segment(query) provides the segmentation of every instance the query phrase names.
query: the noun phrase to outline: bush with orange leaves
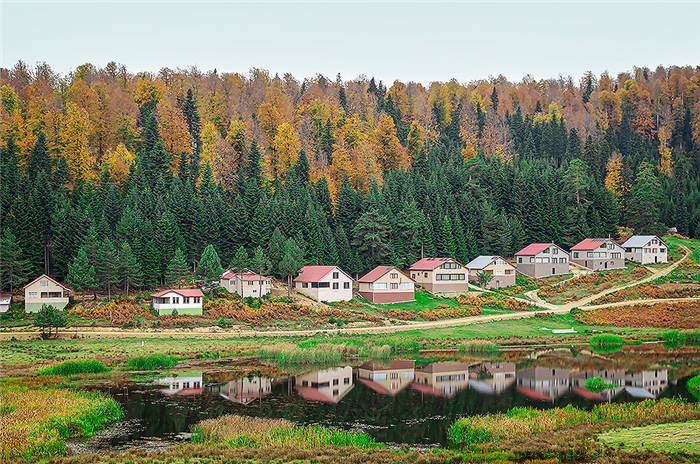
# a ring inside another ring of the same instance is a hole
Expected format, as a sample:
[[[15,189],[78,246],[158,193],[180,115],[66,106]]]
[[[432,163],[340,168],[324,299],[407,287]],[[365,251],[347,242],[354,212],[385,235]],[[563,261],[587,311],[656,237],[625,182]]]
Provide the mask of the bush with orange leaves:
[[[460,318],[480,315],[482,311],[480,307],[474,306],[460,306],[448,307],[443,306],[436,308],[424,309],[417,312],[393,308],[380,308],[379,310],[390,318],[402,320],[428,320],[433,321],[443,319]]]
[[[603,273],[592,273],[582,276],[577,277],[558,285],[552,285],[541,288],[538,292],[538,296],[546,298],[556,296],[565,297],[570,293],[574,293],[580,290],[584,290],[589,288],[595,292],[599,292],[625,282],[641,279],[650,272],[643,268],[635,268],[629,272],[625,269],[616,270]]]
[[[665,299],[695,297],[700,296],[700,288],[684,287],[669,289],[664,288],[657,284],[647,283],[620,290],[611,294],[596,299],[590,304],[597,305],[631,300],[652,299]]]
[[[457,300],[461,305],[475,306],[484,309],[491,309],[511,311],[529,311],[535,309],[535,307],[526,303],[499,295],[494,293],[486,293],[477,297],[463,296],[458,297]]]
[[[129,299],[116,299],[107,303],[91,308],[77,308],[69,310],[68,316],[73,319],[100,319],[111,322],[116,325],[121,325],[129,321],[144,320],[156,320],[157,316],[148,311],[148,307],[136,305]]]
[[[675,329],[698,328],[700,324],[700,301],[665,303],[649,305],[642,304],[600,309],[589,311],[571,312],[578,321],[588,325],[596,325],[626,327],[670,328]]]

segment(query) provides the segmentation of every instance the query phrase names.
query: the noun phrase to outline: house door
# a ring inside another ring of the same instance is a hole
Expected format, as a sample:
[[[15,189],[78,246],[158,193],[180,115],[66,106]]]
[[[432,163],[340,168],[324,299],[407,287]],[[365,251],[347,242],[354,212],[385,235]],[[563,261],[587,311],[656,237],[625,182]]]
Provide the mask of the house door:
[[[658,263],[658,257],[657,256],[653,257],[655,258],[655,263]]]
[[[495,284],[496,289],[497,288],[500,288],[500,281],[497,280]]]
[[[606,260],[605,265],[605,269],[609,268],[608,267],[608,264]]]
[[[556,275],[556,269],[554,268],[552,268],[552,274],[555,275]]]

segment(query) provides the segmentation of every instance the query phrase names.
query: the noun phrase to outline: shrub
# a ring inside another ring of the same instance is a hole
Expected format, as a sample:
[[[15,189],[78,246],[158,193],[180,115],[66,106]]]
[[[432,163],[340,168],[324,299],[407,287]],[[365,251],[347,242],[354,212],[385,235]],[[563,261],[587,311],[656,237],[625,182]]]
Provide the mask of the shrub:
[[[687,388],[690,393],[697,399],[700,400],[700,375],[697,375],[691,379],[687,382]]]
[[[620,336],[609,334],[599,334],[594,336],[590,338],[589,343],[590,345],[598,347],[615,346],[624,344],[624,340]]]
[[[596,377],[592,378],[586,379],[585,385],[588,390],[594,393],[601,393],[607,389],[616,387],[616,384],[610,384],[605,382],[602,377]]]
[[[100,373],[105,372],[109,369],[104,364],[96,360],[88,359],[82,360],[72,360],[44,367],[39,369],[39,375],[67,375],[87,373]]]
[[[468,343],[462,344],[459,347],[459,351],[465,353],[489,353],[498,352],[500,349],[500,345],[488,341],[482,340],[475,340]]]
[[[127,366],[136,370],[172,369],[179,363],[177,357],[173,355],[157,354],[134,357],[127,362]]]

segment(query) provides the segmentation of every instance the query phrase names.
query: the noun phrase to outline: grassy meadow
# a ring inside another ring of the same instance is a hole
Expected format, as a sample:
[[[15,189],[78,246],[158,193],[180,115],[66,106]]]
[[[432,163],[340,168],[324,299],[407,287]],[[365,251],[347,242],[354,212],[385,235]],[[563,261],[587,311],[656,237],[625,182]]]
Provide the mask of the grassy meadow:
[[[627,428],[618,430],[613,430],[602,434],[597,438],[600,442],[616,448],[623,447],[627,449],[646,449],[674,453],[682,453],[700,455],[700,420],[686,422],[661,424]]]

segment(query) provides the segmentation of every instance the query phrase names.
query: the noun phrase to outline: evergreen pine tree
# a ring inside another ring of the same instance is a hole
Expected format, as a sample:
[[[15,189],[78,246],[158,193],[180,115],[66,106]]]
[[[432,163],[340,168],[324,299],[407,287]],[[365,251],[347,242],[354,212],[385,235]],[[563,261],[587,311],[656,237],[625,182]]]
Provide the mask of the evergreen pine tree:
[[[81,248],[74,260],[68,267],[68,274],[66,280],[66,284],[72,287],[77,291],[82,292],[82,296],[83,304],[85,301],[85,291],[95,288],[96,284],[95,275],[95,268],[89,263],[87,254],[83,248]]]
[[[97,264],[95,270],[96,276],[96,280],[100,285],[104,285],[108,292],[108,300],[111,300],[111,286],[119,282],[118,268],[114,265],[117,263],[117,252],[112,242],[108,237],[100,243]]]
[[[182,281],[190,274],[186,260],[181,248],[178,247],[175,251],[168,265],[166,276],[166,283],[169,285],[173,285],[177,284],[179,289]]]
[[[2,237],[0,240],[0,291],[4,290],[5,286],[9,286],[11,294],[13,289],[26,282],[30,268],[29,262],[23,258],[22,250],[13,234],[9,228],[5,227],[2,232]]]
[[[279,265],[283,257],[285,239],[278,226],[276,227],[271,237],[267,247],[267,255],[269,258],[272,265],[271,271],[276,275],[281,275],[279,271]]]
[[[364,213],[358,220],[353,232],[354,238],[351,245],[356,249],[365,269],[370,269],[378,265],[387,264],[393,261],[390,239],[389,237],[390,231],[388,220],[385,216],[379,214],[378,210],[372,210]]]
[[[250,260],[248,254],[243,246],[240,246],[235,255],[229,267],[237,272],[246,269],[250,268]]]
[[[280,272],[282,276],[287,278],[288,282],[288,296],[291,296],[292,280],[292,276],[296,274],[305,264],[303,252],[294,239],[290,238],[285,242],[284,255],[279,266]]]
[[[214,248],[210,243],[204,250],[200,259],[196,274],[203,280],[213,281],[219,279],[223,271],[219,257]]]
[[[141,267],[133,253],[129,243],[122,243],[118,253],[117,261],[118,265],[118,277],[119,281],[123,286],[126,297],[128,298],[129,288],[135,286],[140,286],[142,283],[142,276]]]
[[[628,207],[628,226],[634,229],[636,234],[659,234],[663,233],[659,224],[659,204],[662,198],[662,194],[659,180],[654,171],[654,167],[650,164],[645,162],[640,165],[631,194],[631,201]]]

